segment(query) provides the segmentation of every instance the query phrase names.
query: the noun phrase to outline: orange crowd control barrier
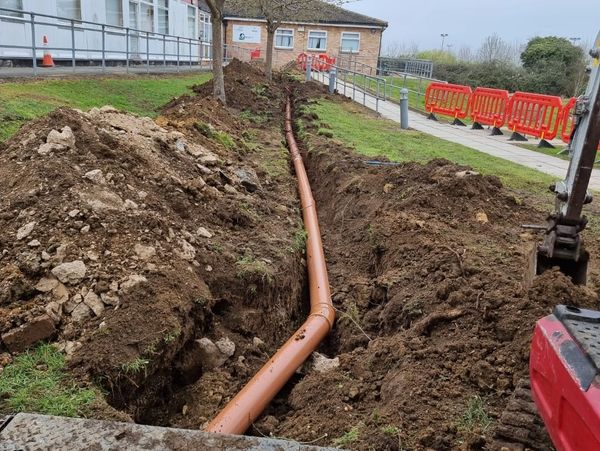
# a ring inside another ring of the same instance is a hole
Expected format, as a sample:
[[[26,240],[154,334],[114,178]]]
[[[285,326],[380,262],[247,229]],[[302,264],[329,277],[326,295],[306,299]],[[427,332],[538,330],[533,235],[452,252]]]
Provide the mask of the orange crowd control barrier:
[[[331,68],[336,62],[336,57],[330,57],[326,54],[321,54],[314,56],[310,56],[303,52],[299,54],[296,60],[297,66],[299,70],[306,70],[308,57],[310,57],[312,61],[312,69],[318,71],[325,72],[329,72]]]
[[[493,127],[491,135],[504,135],[500,129],[506,122],[506,108],[510,100],[509,92],[505,90],[477,87],[471,96],[469,108],[470,112],[470,116],[473,122],[472,129],[483,129],[482,125],[487,125]]]
[[[313,67],[317,70],[323,72],[329,72],[333,64],[335,64],[336,60],[334,57],[330,57],[326,54],[319,54],[316,59],[312,60],[314,61]]]
[[[307,61],[308,57],[306,53],[300,53],[298,56],[296,61],[298,69],[304,71],[306,70]]]
[[[452,117],[454,118],[453,125],[457,125],[466,126],[460,119],[465,119],[468,114],[470,97],[472,93],[471,87],[466,86],[434,82],[429,84],[426,90],[425,101],[426,110],[429,114],[429,118],[436,121],[435,113]]]
[[[261,57],[261,51],[260,49],[256,49],[250,52],[250,54],[251,60],[260,59]]]
[[[571,98],[568,103],[564,107],[561,116],[561,140],[570,146],[572,138],[573,128],[574,125],[573,120],[573,111],[576,104],[577,100],[576,98]],[[600,150],[600,146],[599,144],[598,150]]]
[[[527,141],[526,134],[540,139],[539,147],[553,147],[548,141],[553,139],[557,136],[560,124],[563,107],[561,98],[557,96],[553,96],[520,92],[516,92],[511,98],[508,105],[507,115],[508,127],[513,133],[510,140],[523,141]]]

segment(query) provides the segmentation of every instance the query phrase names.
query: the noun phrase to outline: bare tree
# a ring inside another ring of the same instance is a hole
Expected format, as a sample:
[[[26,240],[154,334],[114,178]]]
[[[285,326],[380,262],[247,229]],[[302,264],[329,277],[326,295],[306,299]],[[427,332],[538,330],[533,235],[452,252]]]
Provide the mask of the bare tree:
[[[508,62],[512,61],[512,53],[511,46],[496,34],[487,37],[484,41],[478,52],[478,59],[483,62],[492,62],[496,61],[503,62]]]
[[[392,42],[387,45],[384,51],[384,56],[392,58],[396,58],[409,57],[414,58],[419,51],[418,45],[414,42],[410,42],[408,45],[405,43]]]
[[[213,96],[226,104],[226,98],[224,78],[223,67],[223,13],[225,0],[207,0],[207,4],[211,12],[212,20],[212,46]]]
[[[457,57],[459,61],[467,62],[471,62],[475,59],[474,58],[472,50],[469,46],[462,46],[459,50],[457,54]]]

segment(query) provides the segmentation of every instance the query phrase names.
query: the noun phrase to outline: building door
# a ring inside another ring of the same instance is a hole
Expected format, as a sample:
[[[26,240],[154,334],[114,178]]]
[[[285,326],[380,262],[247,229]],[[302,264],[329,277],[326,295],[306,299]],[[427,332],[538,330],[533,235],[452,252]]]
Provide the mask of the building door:
[[[139,10],[139,3],[133,0],[129,0],[129,26],[131,29],[138,30],[140,29]],[[130,44],[129,42],[130,53],[133,58],[139,58],[139,35],[137,31],[131,31],[130,34]]]

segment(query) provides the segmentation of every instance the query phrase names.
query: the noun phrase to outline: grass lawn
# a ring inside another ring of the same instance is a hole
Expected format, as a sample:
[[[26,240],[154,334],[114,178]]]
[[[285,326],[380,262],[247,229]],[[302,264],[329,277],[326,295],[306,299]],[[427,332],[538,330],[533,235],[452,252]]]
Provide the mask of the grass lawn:
[[[79,388],[66,372],[66,364],[64,356],[51,345],[43,344],[36,348],[16,357],[13,363],[5,367],[0,376],[0,413],[31,412],[52,415],[67,416],[71,417],[85,415],[90,406],[99,394],[94,388]]]
[[[429,80],[405,77],[384,76],[386,77],[377,77],[386,80],[386,94],[388,98],[395,102],[399,102],[400,98],[400,91],[403,87],[409,90],[409,106],[419,111],[425,111],[425,90],[430,82]],[[359,88],[363,88],[366,82],[367,92],[375,93],[379,90],[380,96],[383,96],[384,86],[380,81],[378,89],[376,80],[370,78],[366,78],[361,75],[347,75],[347,82],[350,83],[354,80]],[[346,95],[351,95],[351,90],[346,89]],[[343,93],[343,87],[340,92]],[[357,93],[359,100],[361,98]]]
[[[341,103],[323,100],[309,108],[317,114],[321,122],[328,125],[334,137],[354,147],[357,152],[368,157],[384,156],[393,161],[400,162],[409,161],[426,162],[436,158],[445,158],[458,164],[471,166],[475,170],[484,174],[498,176],[505,185],[517,189],[546,194],[548,185],[556,178],[532,169],[453,143],[416,131],[401,131],[395,122],[377,118],[357,105],[350,103]]]
[[[7,139],[18,130],[23,123],[43,115],[62,105],[85,110],[109,104],[117,108],[140,115],[153,117],[157,115],[157,109],[174,97],[190,92],[189,86],[207,81],[211,77],[209,73],[161,76],[111,77],[101,78],[37,80],[0,83],[0,142]]]

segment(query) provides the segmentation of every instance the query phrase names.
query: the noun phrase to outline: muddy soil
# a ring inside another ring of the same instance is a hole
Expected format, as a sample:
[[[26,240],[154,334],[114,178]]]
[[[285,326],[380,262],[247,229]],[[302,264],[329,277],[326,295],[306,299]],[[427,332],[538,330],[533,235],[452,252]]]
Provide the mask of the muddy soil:
[[[257,369],[267,353],[273,351],[303,319],[305,275],[300,213],[280,130],[240,116],[240,110],[225,108],[208,96],[198,95],[171,102],[156,121],[123,113],[109,107],[84,112],[61,108],[40,120],[28,124],[0,148],[0,330],[4,363],[39,340],[53,340],[68,356],[70,366],[82,384],[98,383],[106,392],[110,407],[101,402],[94,416],[162,423],[162,411],[155,413],[180,388],[227,368],[240,382]],[[267,93],[249,83],[246,94],[260,96],[264,112],[269,104],[273,114],[281,108],[282,90]],[[255,69],[234,64],[231,69],[260,76]]]
[[[535,199],[510,191],[495,177],[485,177],[441,159],[429,163],[371,167],[342,143],[318,134],[317,117],[303,113],[303,106],[327,94],[319,84],[299,84],[283,77],[267,84],[259,68],[235,61],[226,68],[227,108],[210,98],[212,83],[194,87],[195,94],[172,100],[155,122],[106,108],[85,113],[64,108],[26,126],[0,149],[0,330],[5,358],[22,351],[32,336],[13,336],[41,319],[50,325],[46,339],[56,341],[69,357],[70,367],[81,383],[98,383],[107,391],[106,403],[90,415],[168,426],[201,428],[225,405],[302,321],[307,309],[303,234],[295,185],[281,131],[283,103],[289,88],[295,92],[296,119],[302,126],[301,143],[319,211],[334,303],[339,315],[334,332],[292,380],[248,433],[362,450],[437,449],[495,449],[498,420],[527,371],[529,341],[535,321],[560,303],[599,308],[597,293],[598,268],[593,265],[590,287],[577,287],[555,270],[523,286],[523,270],[536,237],[522,230],[521,224],[543,222],[546,212],[536,206]],[[532,448],[548,449],[548,438],[541,436]]]
[[[311,371],[294,387],[286,400],[286,409],[256,425],[259,430],[303,441],[345,445],[353,449],[495,449],[495,428],[517,384],[527,376],[529,344],[534,323],[559,303],[595,308],[600,307],[593,282],[590,287],[577,287],[558,271],[547,272],[528,287],[523,285],[524,268],[535,237],[521,229],[521,224],[542,222],[546,213],[503,186],[497,178],[479,175],[442,159],[425,164],[368,167],[363,160],[333,140],[318,135],[314,116],[302,115],[307,164],[318,206],[335,306],[339,311],[337,326],[322,350],[331,358],[339,358],[340,366],[324,374]],[[545,449],[551,445],[543,435],[534,448]],[[309,99],[300,98],[295,105],[298,112]],[[592,280],[597,280],[598,268],[592,267]]]

